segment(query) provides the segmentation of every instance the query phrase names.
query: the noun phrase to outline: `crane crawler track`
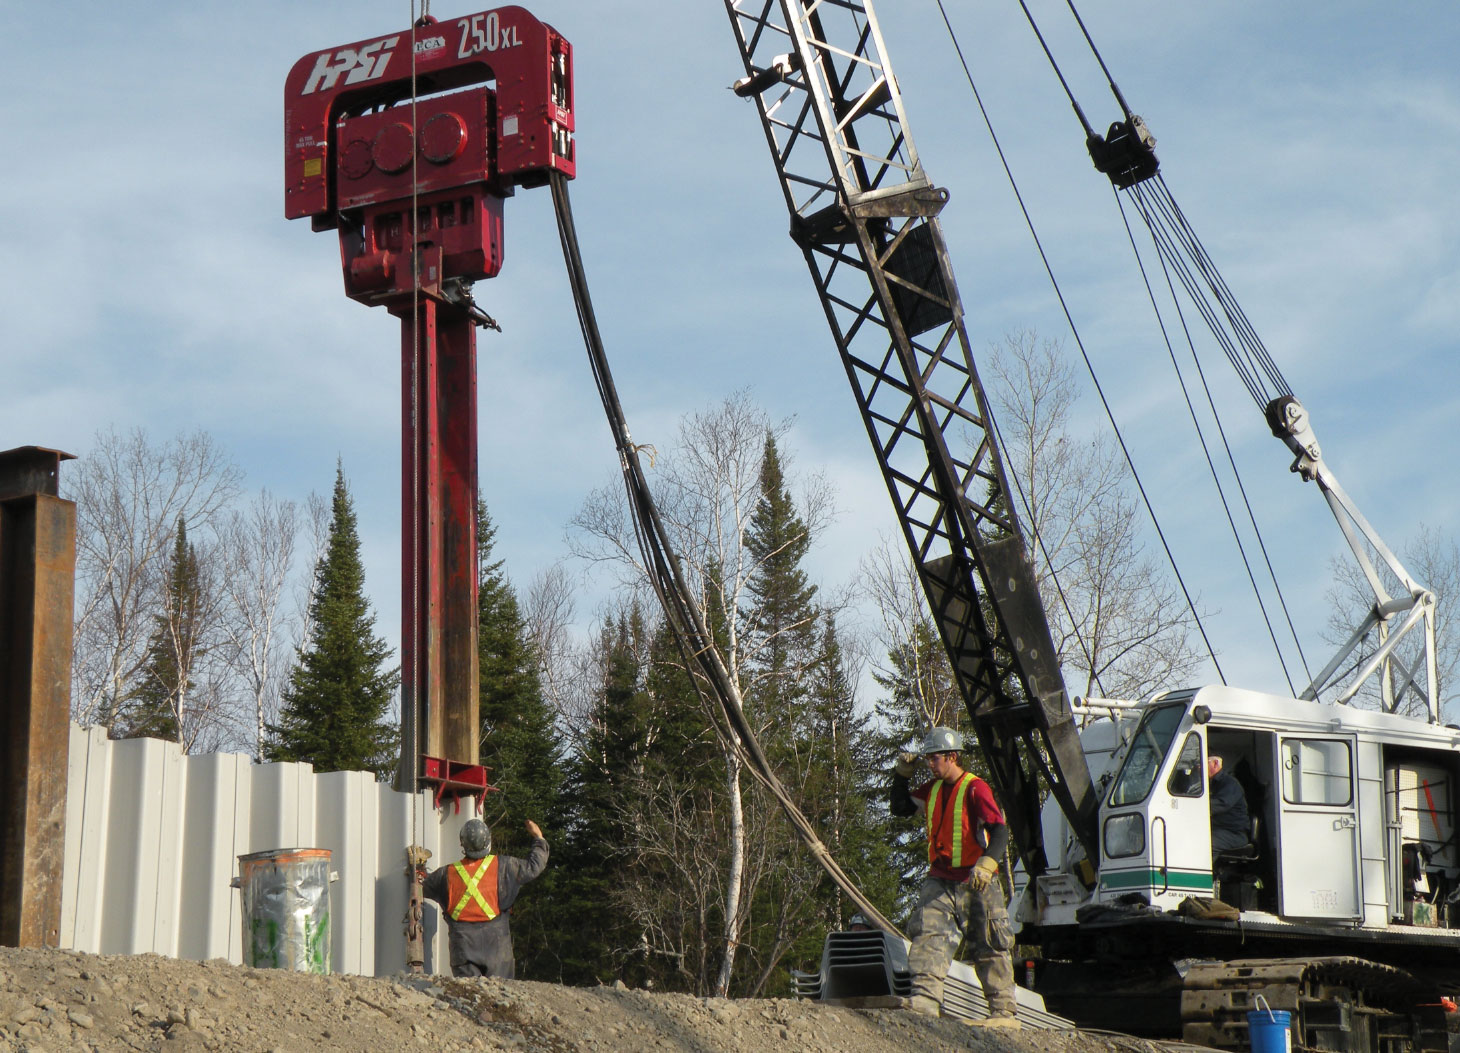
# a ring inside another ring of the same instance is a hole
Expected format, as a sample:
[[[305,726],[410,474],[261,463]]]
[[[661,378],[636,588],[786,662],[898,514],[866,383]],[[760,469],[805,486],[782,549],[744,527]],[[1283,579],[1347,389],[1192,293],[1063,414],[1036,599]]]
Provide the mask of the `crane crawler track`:
[[[1194,964],[1185,974],[1181,1000],[1183,1040],[1221,1049],[1249,1049],[1248,1012],[1265,1008],[1291,1013],[1294,1050],[1327,1050],[1339,1053],[1411,1053],[1460,1050],[1460,1033],[1454,1012],[1446,1010],[1439,988],[1400,968],[1345,956],[1313,959],[1258,959]]]

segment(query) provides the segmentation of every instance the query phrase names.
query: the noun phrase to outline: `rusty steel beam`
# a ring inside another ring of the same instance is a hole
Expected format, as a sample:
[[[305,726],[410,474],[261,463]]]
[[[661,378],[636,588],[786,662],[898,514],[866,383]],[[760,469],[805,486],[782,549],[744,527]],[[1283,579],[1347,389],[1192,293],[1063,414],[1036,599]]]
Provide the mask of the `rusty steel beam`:
[[[58,496],[59,464],[72,455],[37,447],[24,447],[0,453],[0,721],[0,796],[0,945],[20,947],[59,946],[65,830],[75,555],[76,505]]]
[[[430,757],[468,766],[478,764],[480,739],[476,529],[477,471],[477,412],[475,326],[465,309],[423,297],[413,311],[406,305],[392,310],[402,318],[402,688],[403,770]]]

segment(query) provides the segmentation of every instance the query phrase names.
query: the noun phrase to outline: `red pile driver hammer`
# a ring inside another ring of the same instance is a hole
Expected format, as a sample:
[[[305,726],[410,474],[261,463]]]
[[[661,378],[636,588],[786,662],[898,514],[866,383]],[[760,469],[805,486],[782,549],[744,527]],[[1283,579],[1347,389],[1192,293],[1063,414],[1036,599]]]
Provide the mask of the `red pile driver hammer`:
[[[477,464],[475,324],[486,318],[470,301],[470,283],[498,274],[503,258],[502,201],[518,187],[545,185],[552,171],[574,176],[572,48],[560,34],[519,7],[505,7],[443,22],[428,18],[407,30],[307,54],[292,66],[285,85],[285,214],[290,219],[310,217],[314,231],[338,229],[346,295],[368,305],[382,304],[402,320],[402,728],[401,786],[411,785],[411,770],[446,794],[480,793],[487,780],[479,761],[476,530]]]

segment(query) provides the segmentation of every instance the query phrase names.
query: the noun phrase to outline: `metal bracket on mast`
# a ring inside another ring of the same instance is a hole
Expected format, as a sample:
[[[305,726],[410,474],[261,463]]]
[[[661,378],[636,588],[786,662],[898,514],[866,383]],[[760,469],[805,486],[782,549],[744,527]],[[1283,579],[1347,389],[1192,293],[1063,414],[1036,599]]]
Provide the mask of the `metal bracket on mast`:
[[[827,206],[807,216],[792,214],[790,236],[803,248],[838,244],[850,244],[855,241],[854,220],[869,221],[917,217],[931,218],[938,216],[949,199],[948,190],[931,186],[924,177],[886,189],[850,195],[846,206],[839,202]]]

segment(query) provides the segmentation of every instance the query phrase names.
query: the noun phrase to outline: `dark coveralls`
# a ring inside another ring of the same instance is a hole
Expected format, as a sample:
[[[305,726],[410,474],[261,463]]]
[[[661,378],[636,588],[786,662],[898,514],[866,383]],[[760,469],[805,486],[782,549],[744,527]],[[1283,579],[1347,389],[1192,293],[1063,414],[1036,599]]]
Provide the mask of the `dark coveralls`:
[[[1250,839],[1250,819],[1244,792],[1239,782],[1225,771],[1219,771],[1209,779],[1209,799],[1212,847],[1214,854],[1248,845]]]
[[[490,921],[452,921],[449,916],[453,905],[448,902],[448,875],[451,869],[449,865],[436,869],[425,880],[422,887],[424,897],[438,903],[449,928],[450,965],[453,976],[484,976],[510,979],[515,977],[515,964],[508,915],[522,887],[539,876],[547,865],[549,850],[546,839],[536,838],[526,859],[501,855],[497,857],[497,897],[498,915]]]

